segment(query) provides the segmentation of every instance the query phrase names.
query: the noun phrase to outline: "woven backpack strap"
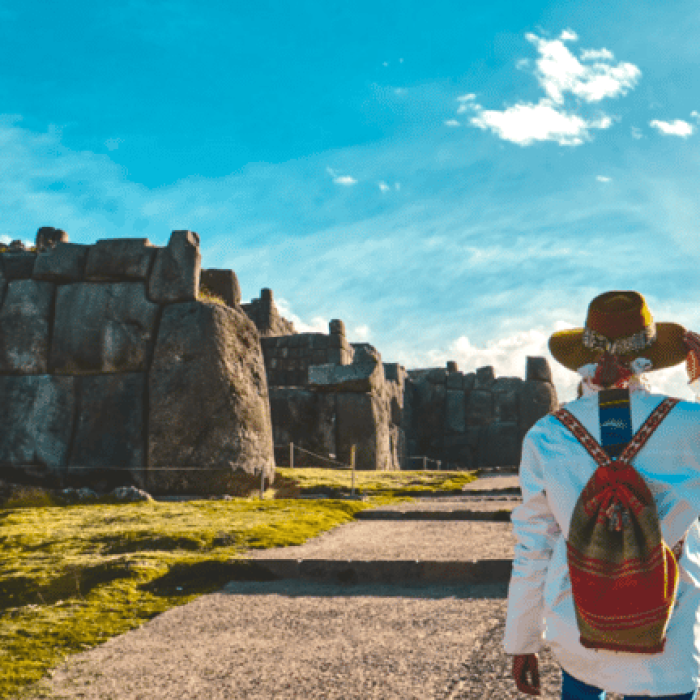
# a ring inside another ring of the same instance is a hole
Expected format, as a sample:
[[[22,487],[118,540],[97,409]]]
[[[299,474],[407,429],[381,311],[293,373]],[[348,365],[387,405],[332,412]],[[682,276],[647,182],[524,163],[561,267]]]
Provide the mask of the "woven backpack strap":
[[[620,456],[619,460],[629,463],[636,455],[646,443],[656,429],[661,423],[668,413],[679,403],[680,399],[670,397],[663,400],[654,410],[649,416],[634,436]]]
[[[611,460],[609,456],[576,417],[563,407],[553,413],[553,414],[563,425],[569,429],[578,440],[586,449],[599,466],[605,466],[609,464]]]

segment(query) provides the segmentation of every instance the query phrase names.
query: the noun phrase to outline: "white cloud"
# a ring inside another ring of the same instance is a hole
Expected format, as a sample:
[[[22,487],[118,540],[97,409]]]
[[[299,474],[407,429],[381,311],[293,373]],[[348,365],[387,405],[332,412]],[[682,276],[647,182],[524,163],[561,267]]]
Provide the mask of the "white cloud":
[[[453,127],[458,127],[461,125],[459,121],[454,119],[449,119],[451,120],[445,120],[444,123],[446,126]]]
[[[406,88],[396,88],[395,87],[394,92],[397,96],[402,96],[408,93]]]
[[[638,139],[642,139],[643,137],[642,133],[640,128],[636,127],[632,126],[634,127],[631,127],[631,133],[633,138]]]
[[[668,122],[657,120],[653,120],[648,124],[664,134],[678,136],[686,138],[694,133],[694,126],[685,121],[676,119],[672,122]]]
[[[348,175],[342,176],[338,175],[337,171],[334,170],[328,167],[326,169],[333,179],[333,182],[340,185],[349,186],[356,184],[357,180],[352,177]]]
[[[693,110],[691,113],[691,117],[695,118],[697,122],[698,121],[700,120],[700,115],[697,111]]]
[[[401,184],[399,182],[395,182],[394,185],[396,191],[399,191],[401,187]]]
[[[350,176],[340,176],[333,179],[334,183],[347,186],[356,184],[357,180]]]
[[[353,342],[362,342],[366,341],[370,339],[372,334],[369,326],[365,324],[355,327],[352,332],[353,339],[357,339]]]
[[[280,315],[293,323],[294,327],[297,332],[305,333],[318,332],[327,334],[329,331],[329,320],[319,316],[314,317],[309,324],[304,321],[292,311],[290,303],[285,298],[275,298],[275,304]]]
[[[600,175],[596,177],[597,181],[606,183],[611,181],[611,178],[606,176],[602,176]]]
[[[378,184],[379,188],[383,193],[389,191],[390,189],[389,185],[384,181],[380,181]]]
[[[535,75],[550,99],[559,104],[563,103],[565,93],[569,92],[587,102],[597,102],[603,99],[626,94],[629,89],[633,88],[641,75],[641,71],[631,63],[619,63],[614,66],[602,63],[583,65],[562,42],[575,40],[575,34],[565,31],[558,39],[550,41],[540,38],[533,34],[527,34],[526,38],[536,46],[540,56],[536,62],[537,67]]]
[[[485,110],[471,120],[472,124],[482,129],[489,129],[505,140],[526,146],[536,141],[555,141],[561,145],[579,145],[590,138],[590,129],[596,128],[603,129],[608,128],[612,122],[609,117],[588,121],[577,115],[558,110],[549,100],[543,99],[538,104],[520,103],[503,111]]]
[[[590,49],[583,50],[581,53],[581,60],[594,60],[598,59],[605,60],[613,60],[615,55],[607,49],[603,48],[598,50]]]
[[[457,113],[472,112],[471,124],[482,129],[489,129],[503,139],[525,146],[537,141],[554,141],[562,145],[577,146],[591,138],[591,129],[608,129],[614,121],[602,111],[592,115],[581,108],[590,103],[597,103],[606,98],[619,97],[635,86],[641,74],[637,67],[629,63],[610,64],[598,62],[582,64],[563,42],[579,39],[574,32],[567,29],[557,39],[547,40],[530,33],[524,35],[537,49],[539,56],[535,62],[534,74],[546,95],[537,102],[519,102],[502,110],[486,110],[474,101],[475,95],[467,94],[457,98],[460,103]],[[604,48],[596,50],[589,49],[582,52],[582,59],[613,59],[612,53]],[[527,64],[520,60],[517,68],[524,68]]]

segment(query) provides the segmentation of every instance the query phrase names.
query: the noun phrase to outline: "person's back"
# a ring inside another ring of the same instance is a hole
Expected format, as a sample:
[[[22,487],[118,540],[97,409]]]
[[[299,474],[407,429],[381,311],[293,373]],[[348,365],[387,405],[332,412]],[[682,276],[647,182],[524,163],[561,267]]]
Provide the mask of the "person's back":
[[[554,415],[545,416],[534,425],[524,439],[520,474],[524,502],[513,511],[512,521],[517,540],[510,588],[504,645],[506,652],[514,655],[514,676],[520,690],[535,695],[538,685],[536,655],[546,640],[563,669],[563,699],[601,698],[601,688],[630,696],[693,698],[700,681],[700,435],[700,404],[679,401],[659,424],[631,463],[653,494],[663,539],[671,548],[684,538],[678,564],[678,590],[662,653],[644,654],[585,648],[580,641],[567,558],[567,540],[576,502],[598,466],[580,440]],[[601,442],[599,390],[615,385],[629,388],[629,413],[633,436],[666,396],[650,393],[641,379],[641,369],[649,369],[650,362],[638,351],[622,362],[605,352],[614,370],[606,383],[600,381],[602,363],[590,363],[591,355],[572,347],[580,338],[567,337],[568,349],[563,353],[550,341],[553,356],[571,369],[582,368],[584,396],[565,405],[566,410],[583,426],[597,443]],[[655,348],[655,369],[683,361],[687,349],[679,344],[677,329],[665,329],[664,345]],[[537,682],[528,684],[525,675],[529,670]],[[634,300],[634,293],[619,292],[606,295],[628,295]]]

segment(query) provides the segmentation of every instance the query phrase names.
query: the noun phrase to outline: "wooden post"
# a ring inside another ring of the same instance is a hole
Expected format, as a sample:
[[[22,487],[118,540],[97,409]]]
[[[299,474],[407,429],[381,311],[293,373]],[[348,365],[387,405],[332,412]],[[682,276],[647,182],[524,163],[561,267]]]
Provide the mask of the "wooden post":
[[[426,469],[426,456],[423,456],[423,471],[427,470]]]
[[[294,468],[294,457],[293,446],[293,442],[290,442],[290,468]]]
[[[261,472],[260,498],[262,500],[264,497],[264,490],[265,478],[264,467],[262,467]]]
[[[352,489],[351,494],[354,498],[355,492],[355,447],[354,443],[351,447],[350,460],[351,458],[352,480]]]

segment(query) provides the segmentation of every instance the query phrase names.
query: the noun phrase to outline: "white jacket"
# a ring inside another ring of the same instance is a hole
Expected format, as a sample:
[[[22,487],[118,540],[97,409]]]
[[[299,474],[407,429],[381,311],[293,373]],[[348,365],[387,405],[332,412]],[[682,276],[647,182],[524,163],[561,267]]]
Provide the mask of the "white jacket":
[[[553,415],[540,419],[525,436],[519,475],[523,501],[511,514],[516,541],[509,591],[504,643],[506,654],[538,653],[546,642],[562,667],[574,677],[590,685],[621,694],[657,696],[688,693],[700,685],[700,475],[700,404],[682,401],[675,406],[632,462],[655,496],[663,538],[672,548],[686,532],[687,537],[679,564],[679,585],[676,603],[667,629],[665,651],[654,655],[588,649],[580,645],[568,570],[565,542],[576,501],[597,466],[590,454]],[[566,404],[566,408],[577,418],[600,443],[597,393]],[[640,390],[630,394],[633,434],[665,396]]]

